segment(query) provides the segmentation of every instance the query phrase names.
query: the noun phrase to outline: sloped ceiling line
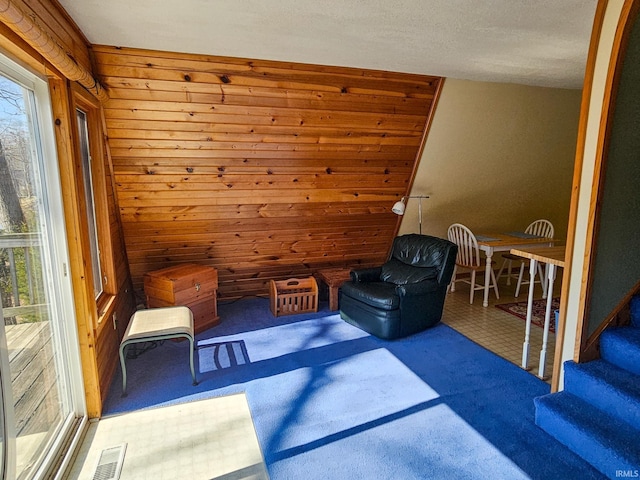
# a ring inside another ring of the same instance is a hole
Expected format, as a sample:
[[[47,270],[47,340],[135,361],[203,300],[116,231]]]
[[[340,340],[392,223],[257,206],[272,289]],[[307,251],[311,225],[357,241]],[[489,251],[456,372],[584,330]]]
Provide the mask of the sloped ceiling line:
[[[15,4],[10,0],[0,0],[0,20],[30,45],[65,76],[70,80],[78,82],[102,102],[106,102],[109,98],[107,92],[88,70],[77,64],[55,41],[48,33],[43,30]]]

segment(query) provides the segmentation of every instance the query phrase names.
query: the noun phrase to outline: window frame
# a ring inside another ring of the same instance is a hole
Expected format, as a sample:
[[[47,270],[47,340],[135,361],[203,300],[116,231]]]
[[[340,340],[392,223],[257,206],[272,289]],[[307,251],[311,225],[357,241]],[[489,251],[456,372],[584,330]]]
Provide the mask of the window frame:
[[[80,211],[86,212],[87,207],[86,200],[91,193],[84,190],[84,171],[80,140],[80,134],[77,122],[77,110],[81,110],[85,115],[86,121],[88,145],[91,159],[91,183],[93,190],[93,203],[99,255],[98,261],[100,266],[102,279],[102,293],[95,298],[97,310],[94,328],[99,328],[106,322],[102,321],[113,313],[117,291],[117,282],[112,243],[112,228],[111,228],[105,165],[106,155],[105,139],[103,133],[101,106],[97,100],[82,88],[72,83],[71,91],[73,114],[73,132],[78,174],[83,176],[78,178],[79,197],[83,199]],[[94,291],[93,272],[93,258],[91,262],[87,262],[87,279],[90,283],[91,290]],[[83,217],[82,222],[86,229],[88,235],[90,231],[88,224],[88,219]],[[82,248],[92,257],[91,248],[88,244]]]
[[[27,113],[33,117],[33,128],[37,129],[38,144],[36,148],[40,171],[34,179],[44,185],[47,193],[42,200],[46,215],[44,224],[49,240],[48,262],[52,275],[48,282],[54,292],[50,303],[56,315],[55,329],[58,333],[55,338],[54,349],[58,358],[65,359],[59,372],[63,381],[58,386],[65,397],[69,412],[45,446],[42,454],[24,478],[43,478],[56,467],[68,463],[67,451],[70,444],[77,442],[88,421],[87,408],[72,279],[68,270],[70,265],[69,246],[65,216],[61,173],[59,169],[54,115],[55,107],[49,79],[13,59],[3,51],[0,55],[0,68],[4,75],[31,92],[28,102],[31,107]],[[3,473],[15,476],[16,462],[15,454],[16,438],[4,432],[6,459]],[[3,339],[0,358],[4,374],[9,371],[9,359],[7,353],[6,338]],[[4,392],[3,402],[11,401],[11,396],[5,393],[11,391],[9,375],[0,375]],[[13,412],[8,413],[14,405],[7,405],[4,413],[13,416]]]

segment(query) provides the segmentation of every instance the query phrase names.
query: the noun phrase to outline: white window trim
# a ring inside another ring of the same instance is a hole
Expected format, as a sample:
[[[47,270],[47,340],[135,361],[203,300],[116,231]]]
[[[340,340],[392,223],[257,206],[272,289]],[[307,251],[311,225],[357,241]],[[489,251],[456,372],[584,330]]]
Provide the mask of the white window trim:
[[[55,338],[60,341],[57,346],[68,361],[65,370],[68,376],[68,385],[71,404],[72,418],[67,418],[60,428],[40,466],[31,476],[39,479],[58,458],[61,453],[70,453],[61,451],[64,445],[77,444],[84,428],[76,428],[74,439],[67,438],[74,424],[77,427],[78,418],[84,426],[87,422],[87,413],[75,310],[68,249],[62,192],[54,130],[54,121],[48,82],[32,73],[0,53],[0,69],[13,80],[34,92],[35,107],[38,114],[35,124],[40,136],[40,146],[43,161],[40,166],[42,170],[42,176],[46,178],[48,195],[46,201],[49,224],[44,226],[49,233],[54,258],[48,259],[53,275],[58,281],[55,287],[56,298],[52,300],[52,308],[56,309],[60,328]],[[8,449],[5,460],[5,472],[15,472],[15,439],[5,438]],[[2,366],[5,372],[9,372],[8,357],[6,357],[7,364]],[[50,252],[43,248],[43,255],[50,255]],[[13,412],[12,404],[8,411]]]

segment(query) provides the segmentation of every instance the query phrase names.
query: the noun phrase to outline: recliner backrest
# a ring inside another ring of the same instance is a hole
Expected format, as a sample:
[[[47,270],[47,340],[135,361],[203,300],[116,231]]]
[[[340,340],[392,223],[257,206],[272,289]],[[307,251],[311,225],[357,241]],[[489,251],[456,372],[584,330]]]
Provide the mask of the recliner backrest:
[[[445,239],[426,235],[412,234],[406,234],[395,238],[392,246],[391,257],[405,264],[415,267],[434,267],[439,270],[438,283],[449,282],[455,262],[455,257],[457,253],[457,246],[453,243]]]

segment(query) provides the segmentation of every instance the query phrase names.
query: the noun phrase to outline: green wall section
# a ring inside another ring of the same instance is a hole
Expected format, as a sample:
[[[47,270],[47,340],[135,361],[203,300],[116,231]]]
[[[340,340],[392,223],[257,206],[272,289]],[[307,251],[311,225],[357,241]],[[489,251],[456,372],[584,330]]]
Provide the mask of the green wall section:
[[[593,333],[603,321],[640,279],[640,23],[636,19],[629,38],[629,42],[623,64],[615,107],[605,168],[606,172],[600,214],[600,224],[596,240],[596,253],[593,274],[593,284],[588,313],[589,334]]]

